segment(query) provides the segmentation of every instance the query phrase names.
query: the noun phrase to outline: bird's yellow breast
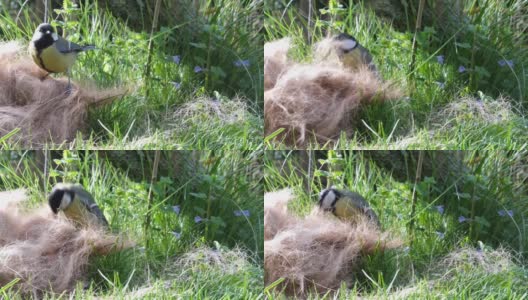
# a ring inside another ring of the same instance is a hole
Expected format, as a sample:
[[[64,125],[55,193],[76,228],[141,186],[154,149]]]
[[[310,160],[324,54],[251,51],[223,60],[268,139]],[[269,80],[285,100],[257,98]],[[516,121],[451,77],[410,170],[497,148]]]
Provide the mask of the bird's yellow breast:
[[[67,208],[63,210],[63,212],[67,218],[72,220],[82,225],[86,225],[97,222],[97,217],[89,211],[83,203],[76,197],[72,202]]]
[[[77,57],[77,53],[67,53],[65,54],[58,51],[56,47],[53,45],[46,48],[41,51],[40,55],[34,46],[30,46],[29,51],[34,61],[37,65],[43,69],[53,73],[62,73],[67,72],[69,68],[73,65]]]
[[[362,212],[361,211],[357,206],[353,204],[349,198],[343,197],[336,202],[335,207],[335,212],[334,210],[335,215],[342,219],[355,220],[360,217],[361,217]]]
[[[344,66],[345,66],[352,69],[356,69],[363,65],[364,63],[363,58],[359,49],[354,49],[354,50],[348,53],[344,54],[343,55],[341,59]]]

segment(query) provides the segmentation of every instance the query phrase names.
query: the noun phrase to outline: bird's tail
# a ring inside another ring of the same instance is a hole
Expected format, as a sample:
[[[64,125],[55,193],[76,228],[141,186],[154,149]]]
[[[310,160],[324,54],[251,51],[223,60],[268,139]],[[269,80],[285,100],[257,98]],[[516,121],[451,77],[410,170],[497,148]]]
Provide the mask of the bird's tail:
[[[95,50],[99,49],[97,48],[93,45],[85,45],[87,46],[82,46],[82,51]]]

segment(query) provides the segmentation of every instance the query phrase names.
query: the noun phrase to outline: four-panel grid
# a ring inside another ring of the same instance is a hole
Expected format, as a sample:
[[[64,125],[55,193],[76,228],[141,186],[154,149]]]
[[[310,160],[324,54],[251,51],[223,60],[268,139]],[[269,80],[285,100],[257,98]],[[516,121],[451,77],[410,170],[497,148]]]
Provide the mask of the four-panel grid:
[[[528,134],[528,72],[528,5],[526,1],[394,0],[104,0],[0,0],[0,299],[418,299],[523,299],[528,297]]]

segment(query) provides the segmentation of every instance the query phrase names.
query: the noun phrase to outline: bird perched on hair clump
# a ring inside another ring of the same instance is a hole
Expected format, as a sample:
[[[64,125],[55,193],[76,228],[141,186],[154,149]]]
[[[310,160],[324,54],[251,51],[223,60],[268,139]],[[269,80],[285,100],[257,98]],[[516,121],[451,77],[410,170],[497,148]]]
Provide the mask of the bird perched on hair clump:
[[[360,218],[365,217],[371,222],[375,223],[379,227],[381,227],[379,220],[377,216],[368,203],[360,194],[350,191],[344,190],[340,190],[333,188],[328,188],[320,192],[319,197],[319,207],[325,211],[331,212],[340,219],[356,223],[358,222]]]
[[[104,228],[108,228],[108,222],[90,193],[85,190],[82,185],[78,184],[64,183],[60,183],[54,186],[48,197],[48,202],[50,207],[54,214],[58,214],[61,210],[67,218],[73,220],[78,225],[85,227],[93,225],[100,226]]]
[[[81,46],[70,41],[64,39],[57,34],[53,26],[47,23],[42,23],[36,29],[29,46],[29,51],[35,63],[41,68],[49,73],[68,73],[68,88],[71,88],[70,77],[70,70],[77,58],[78,53],[89,50],[93,50],[97,48],[92,45]]]

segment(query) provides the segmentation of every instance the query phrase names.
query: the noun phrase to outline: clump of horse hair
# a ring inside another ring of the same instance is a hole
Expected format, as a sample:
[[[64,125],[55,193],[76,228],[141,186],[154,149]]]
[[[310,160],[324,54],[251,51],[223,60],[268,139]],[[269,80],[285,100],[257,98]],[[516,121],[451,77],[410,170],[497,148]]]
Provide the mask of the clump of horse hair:
[[[265,132],[267,136],[283,127],[284,131],[276,137],[289,145],[304,146],[312,137],[319,143],[324,143],[338,138],[342,130],[351,136],[355,127],[354,121],[357,114],[362,106],[397,97],[399,93],[390,88],[389,84],[381,82],[376,75],[365,67],[353,72],[340,66],[320,65],[296,65],[283,74],[273,89],[266,91],[264,97]]]
[[[345,67],[339,58],[335,46],[335,42],[333,38],[325,38],[313,45],[313,63],[318,64],[333,65],[341,67]]]
[[[0,192],[0,286],[3,286],[17,279],[14,289],[24,295],[40,299],[44,293],[60,293],[73,290],[78,282],[84,279],[89,262],[89,258],[95,255],[104,255],[119,251],[133,246],[132,242],[105,232],[99,228],[87,228],[79,229],[71,222],[65,218],[56,217],[46,205],[29,211],[23,211],[21,200],[25,198],[23,189],[9,192]]]
[[[72,90],[69,95],[66,91],[68,82],[66,78],[55,79],[51,75],[46,77],[47,72],[39,68],[26,53],[19,42],[8,42],[0,44],[0,104],[0,137],[19,129],[10,139],[10,142],[20,144],[24,146],[38,146],[45,143],[54,143],[59,144],[73,140],[79,131],[85,130],[85,123],[88,110],[91,107],[106,104],[126,92],[120,89],[99,90],[93,87],[81,87],[72,82]]]
[[[401,93],[391,83],[382,81],[376,73],[370,70],[365,66],[355,70],[348,68],[339,62],[339,58],[324,46],[328,43],[323,40],[314,49],[314,56],[318,60],[311,64],[281,64],[280,73],[270,66],[265,69],[265,78],[269,77],[268,81],[273,83],[269,89],[265,88],[264,103],[265,135],[269,135],[281,129],[283,131],[274,138],[291,146],[303,147],[311,141],[322,144],[336,140],[343,131],[348,136],[352,135],[357,125],[357,116],[363,106],[400,97]]]
[[[269,285],[280,279],[284,279],[275,289],[284,291],[288,295],[304,298],[310,292],[324,293],[338,289],[343,281],[351,284],[351,274],[358,270],[363,257],[378,251],[399,247],[401,243],[397,240],[390,239],[387,233],[381,233],[374,223],[369,222],[366,218],[354,224],[342,221],[328,213],[322,212],[316,207],[307,217],[299,217],[287,211],[287,203],[294,198],[290,190],[283,190],[278,192],[266,193],[264,207],[264,258],[265,284]]]
[[[264,48],[264,91],[268,90],[274,87],[277,81],[277,80],[290,64],[288,57],[288,52],[290,48],[291,41],[290,38],[284,38],[282,39],[265,43]]]

